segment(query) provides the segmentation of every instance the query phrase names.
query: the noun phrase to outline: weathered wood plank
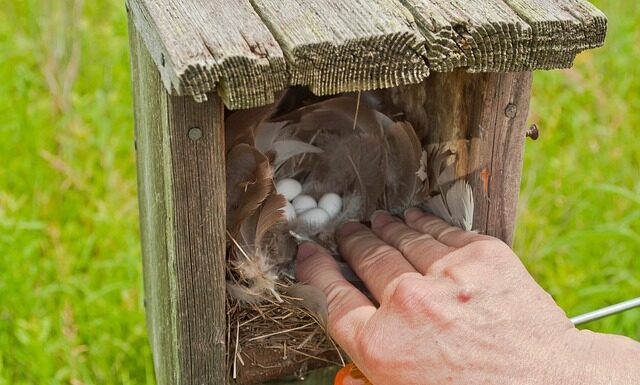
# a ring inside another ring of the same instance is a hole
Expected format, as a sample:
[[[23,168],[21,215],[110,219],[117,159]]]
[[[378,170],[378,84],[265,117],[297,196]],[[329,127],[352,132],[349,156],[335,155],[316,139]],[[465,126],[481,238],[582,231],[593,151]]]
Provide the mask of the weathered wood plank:
[[[607,19],[604,14],[586,0],[504,0],[519,16],[531,26],[533,35],[531,55],[529,59],[531,69],[542,69],[567,68],[571,66],[576,55],[583,50],[598,47],[604,44],[607,28]]]
[[[165,87],[178,95],[191,95],[198,101],[206,101],[208,92],[217,91],[230,109],[260,106],[274,101],[274,93],[285,87],[287,75],[283,53],[273,37],[252,8],[248,0],[127,0],[127,6],[138,30],[161,74]]]
[[[225,270],[226,258],[225,205],[226,199],[224,155],[222,113],[223,109],[220,99],[213,97],[205,103],[197,103],[190,97],[170,96],[168,115],[170,131],[172,205],[175,217],[173,229],[177,283],[177,301],[180,337],[178,343],[183,384],[220,384],[226,377],[226,311]]]
[[[226,338],[225,261],[225,180],[224,161],[222,102],[215,96],[204,103],[197,103],[190,97],[170,96],[163,87],[160,76],[134,25],[130,23],[132,62],[132,76],[134,91],[139,194],[147,325],[152,346],[157,382],[162,385],[223,384],[226,379],[225,342]]]
[[[584,0],[429,0],[400,0],[414,15],[419,26],[426,39],[427,58],[431,70],[438,72],[451,71],[455,68],[464,67],[470,72],[506,72],[570,67],[578,52],[603,45],[607,24],[606,17],[596,8]]]
[[[585,0],[357,0],[345,2],[338,0],[126,0],[134,20],[161,74],[166,88],[179,95],[190,95],[199,101],[205,101],[209,92],[217,92],[230,109],[254,107],[273,102],[274,93],[289,85],[307,85],[314,92],[321,95],[389,87],[420,82],[430,72],[448,72],[461,66],[471,72],[503,72],[570,67],[577,53],[603,44],[607,27],[606,16]]]
[[[420,28],[426,39],[427,59],[432,70],[438,72],[449,72],[458,67],[465,67],[470,72],[503,72],[520,70],[527,67],[531,41],[531,28],[506,4],[501,0],[400,0],[413,13]]]
[[[284,51],[288,61],[291,85],[307,85],[315,94],[322,95],[359,90],[375,89],[417,83],[427,76],[429,72],[421,55],[423,51],[423,38],[417,30],[412,15],[396,0],[251,0],[256,10],[277,39]]]
[[[458,152],[457,176],[466,178],[474,190],[475,206],[474,229],[499,238],[510,244],[512,242],[522,163],[523,148],[530,97],[532,76],[530,72],[483,74],[468,74],[461,70],[450,73],[434,73],[423,84],[391,90],[394,104],[403,109],[407,117],[424,137],[424,142],[444,144]]]
[[[165,196],[165,177],[161,166],[164,162],[164,151],[161,140],[164,128],[162,122],[166,112],[166,102],[165,91],[154,63],[145,52],[144,45],[130,20],[129,30],[134,109],[139,204],[141,240],[142,247],[146,321],[149,339],[153,350],[154,364],[158,385],[178,384],[178,349],[176,341],[178,320],[177,319],[175,297],[169,295],[175,285],[175,277],[169,262],[169,242],[167,235],[172,220]]]

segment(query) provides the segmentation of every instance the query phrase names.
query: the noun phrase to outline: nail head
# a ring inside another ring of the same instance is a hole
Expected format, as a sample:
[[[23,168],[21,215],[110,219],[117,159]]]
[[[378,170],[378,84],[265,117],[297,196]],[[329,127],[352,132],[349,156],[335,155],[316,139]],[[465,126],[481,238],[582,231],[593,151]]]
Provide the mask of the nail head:
[[[202,136],[202,130],[198,127],[193,127],[188,131],[188,135],[191,140],[195,141],[199,140]]]

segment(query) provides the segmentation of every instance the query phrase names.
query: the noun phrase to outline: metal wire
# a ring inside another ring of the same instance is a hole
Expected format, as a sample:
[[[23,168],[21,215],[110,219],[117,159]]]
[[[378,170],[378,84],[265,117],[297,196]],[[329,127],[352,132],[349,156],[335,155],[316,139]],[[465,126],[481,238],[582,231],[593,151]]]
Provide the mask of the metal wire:
[[[633,308],[640,307],[640,297],[619,303],[609,306],[574,317],[570,319],[574,325],[578,325],[582,324],[603,318],[611,315],[620,313]]]

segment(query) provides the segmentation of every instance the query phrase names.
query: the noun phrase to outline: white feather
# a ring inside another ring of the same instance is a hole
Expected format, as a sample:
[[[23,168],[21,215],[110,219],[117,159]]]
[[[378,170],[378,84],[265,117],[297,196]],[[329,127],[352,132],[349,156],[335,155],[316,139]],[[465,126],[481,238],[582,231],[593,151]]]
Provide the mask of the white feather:
[[[472,230],[473,222],[474,208],[473,193],[469,184],[464,180],[458,180],[444,193],[439,194],[426,202],[425,207],[428,211],[439,217],[450,224],[468,231]]]
[[[473,225],[474,203],[472,190],[470,185],[465,180],[458,180],[447,192],[446,197],[447,205],[452,218],[452,224],[465,230],[470,231]]]
[[[322,153],[321,149],[308,143],[291,138],[284,129],[290,123],[287,121],[279,122],[267,122],[260,125],[256,131],[255,142],[255,147],[264,154],[273,153],[275,154],[274,168],[277,170],[283,163],[294,156],[306,153]]]
[[[323,150],[310,144],[297,140],[281,140],[273,143],[272,150],[276,153],[276,158],[274,162],[274,167],[276,170],[289,159],[295,156],[307,153],[322,153]]]

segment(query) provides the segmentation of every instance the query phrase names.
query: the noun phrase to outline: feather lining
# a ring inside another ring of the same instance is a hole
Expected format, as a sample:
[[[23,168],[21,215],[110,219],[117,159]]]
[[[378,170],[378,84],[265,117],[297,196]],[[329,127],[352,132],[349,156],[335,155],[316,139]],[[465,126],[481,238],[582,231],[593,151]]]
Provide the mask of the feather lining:
[[[472,230],[474,211],[474,204],[471,186],[464,180],[458,180],[444,193],[437,195],[426,202],[425,206],[426,210],[441,218],[448,223],[452,225],[468,231]]]
[[[267,157],[250,145],[242,143],[235,146],[229,153],[227,157],[226,170],[227,178],[226,182],[227,194],[227,227],[232,235],[236,235],[243,221],[253,214],[260,206],[267,197],[272,188],[273,169]]]
[[[411,123],[397,121],[372,106],[379,107],[380,98],[365,93],[363,104],[352,95],[344,95],[307,104],[307,100],[292,107],[254,109],[245,116],[233,114],[228,126],[235,132],[227,133],[227,222],[231,244],[227,288],[232,297],[244,303],[258,303],[270,297],[280,300],[277,281],[291,269],[296,248],[292,234],[302,239],[312,239],[337,254],[334,232],[337,226],[347,220],[366,220],[375,209],[384,208],[396,214],[403,212],[406,208],[421,204],[425,208],[453,225],[470,230],[473,222],[473,198],[471,187],[463,180],[455,180],[455,153],[442,145],[431,145],[424,149]],[[326,193],[338,193],[342,199],[342,211],[321,228],[313,228],[300,220],[287,221],[284,209],[288,203],[284,196],[274,193],[274,180],[293,178],[301,182],[303,193],[318,199]],[[284,111],[284,115],[274,116],[276,109]],[[313,297],[309,302],[315,307]]]

